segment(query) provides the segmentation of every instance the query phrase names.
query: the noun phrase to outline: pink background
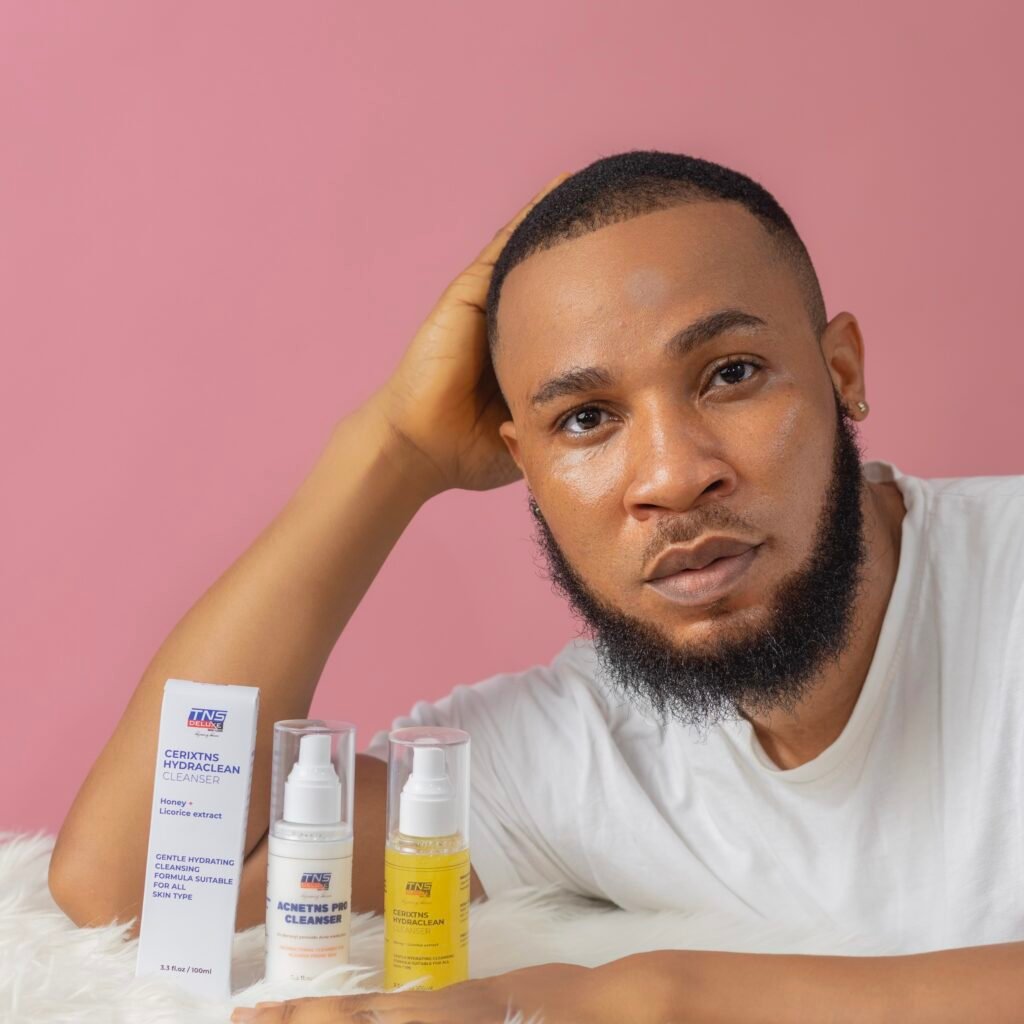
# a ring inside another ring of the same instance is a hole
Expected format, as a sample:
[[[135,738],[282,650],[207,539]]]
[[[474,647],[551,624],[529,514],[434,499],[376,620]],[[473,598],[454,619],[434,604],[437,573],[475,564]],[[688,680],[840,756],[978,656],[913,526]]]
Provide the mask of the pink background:
[[[870,416],[863,429],[868,454],[924,477],[1024,472],[1019,426],[1024,354],[1015,312],[1024,224],[1021,17],[1015,4],[628,3],[611,17],[590,3],[438,4],[111,2],[5,3],[0,28],[0,292],[3,326],[0,677],[4,697],[0,827],[55,829],[155,649],[199,594],[245,548],[303,478],[335,421],[380,383],[443,288],[501,224],[552,175],[626,148],[666,148],[722,161],[761,180],[791,214],[818,265],[830,316],[844,308],[858,315],[866,337]],[[449,493],[429,504],[404,536],[339,643],[319,689],[313,712],[356,721],[360,746],[417,699],[552,656],[576,627],[537,569],[522,484],[484,495]]]

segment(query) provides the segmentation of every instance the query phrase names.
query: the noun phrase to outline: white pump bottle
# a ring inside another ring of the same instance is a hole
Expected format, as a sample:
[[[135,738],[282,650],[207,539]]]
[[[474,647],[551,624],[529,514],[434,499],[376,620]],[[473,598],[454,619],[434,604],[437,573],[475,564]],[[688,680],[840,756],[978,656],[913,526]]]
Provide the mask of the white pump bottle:
[[[269,835],[266,922],[266,979],[273,981],[310,981],[325,970],[348,962],[349,952],[352,848],[352,829],[343,817],[343,786],[331,757],[331,733],[312,729],[298,737],[298,754],[284,781],[281,814],[273,807]],[[278,743],[278,731],[275,727],[275,771],[285,772],[288,758],[279,756],[282,748],[295,738]]]

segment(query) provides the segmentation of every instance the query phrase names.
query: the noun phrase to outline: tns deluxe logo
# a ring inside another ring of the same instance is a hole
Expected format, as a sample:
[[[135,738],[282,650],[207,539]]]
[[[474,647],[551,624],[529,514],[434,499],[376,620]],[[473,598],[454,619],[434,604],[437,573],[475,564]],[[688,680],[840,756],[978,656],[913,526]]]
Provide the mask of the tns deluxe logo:
[[[227,713],[225,710],[201,708],[192,708],[189,713],[187,724],[189,728],[200,730],[206,733],[219,733],[223,731]]]
[[[300,888],[306,890],[325,891],[329,889],[331,877],[331,872],[320,872],[318,873],[304,873],[301,875]]]

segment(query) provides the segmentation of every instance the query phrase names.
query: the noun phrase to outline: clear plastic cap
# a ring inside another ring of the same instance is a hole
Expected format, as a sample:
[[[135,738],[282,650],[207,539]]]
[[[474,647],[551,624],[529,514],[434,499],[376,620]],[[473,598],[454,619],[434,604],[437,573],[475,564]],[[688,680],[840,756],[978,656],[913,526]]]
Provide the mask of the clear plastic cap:
[[[443,727],[416,726],[393,730],[389,736],[388,836],[399,834],[414,837],[444,837],[457,835],[469,844],[469,797],[470,735],[463,730]]]
[[[353,829],[353,795],[355,760],[355,726],[348,722],[311,719],[307,720],[282,720],[274,724],[270,820],[271,835],[306,840],[349,838]]]

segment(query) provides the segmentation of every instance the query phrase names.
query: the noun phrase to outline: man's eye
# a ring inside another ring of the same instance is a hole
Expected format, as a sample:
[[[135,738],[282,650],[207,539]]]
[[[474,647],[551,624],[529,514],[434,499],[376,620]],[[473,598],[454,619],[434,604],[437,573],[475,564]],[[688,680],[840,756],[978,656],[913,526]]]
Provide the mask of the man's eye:
[[[711,381],[721,375],[728,385],[736,385],[751,379],[760,369],[760,365],[748,360],[741,360],[727,363],[717,369],[712,376]],[[741,372],[737,374],[737,370],[742,371],[744,367],[749,367],[753,370],[749,375],[745,375]]]
[[[558,428],[570,434],[577,435],[588,432],[601,424],[600,416],[606,411],[594,406],[588,406],[570,412],[561,422]]]
[[[593,433],[595,428],[600,426],[600,415],[607,411],[598,406],[582,406],[567,413],[558,421],[557,430],[575,437]],[[761,364],[750,359],[735,359],[720,366],[712,376],[712,380],[719,376],[730,386],[744,384],[756,376],[761,369]],[[583,430],[568,430],[570,423],[583,427]],[[750,367],[752,372],[748,375],[744,371],[744,367]],[[588,427],[584,422],[585,418],[591,420]],[[720,385],[712,390],[721,390]]]

